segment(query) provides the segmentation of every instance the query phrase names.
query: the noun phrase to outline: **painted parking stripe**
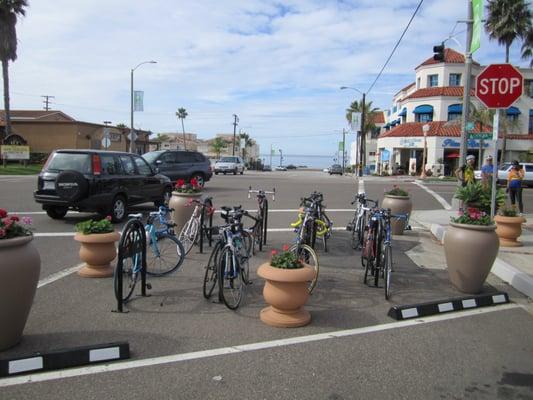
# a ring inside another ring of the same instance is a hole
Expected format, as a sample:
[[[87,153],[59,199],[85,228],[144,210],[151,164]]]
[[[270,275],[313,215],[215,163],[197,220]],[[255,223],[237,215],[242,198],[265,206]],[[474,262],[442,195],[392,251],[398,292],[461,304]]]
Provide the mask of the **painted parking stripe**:
[[[265,349],[282,347],[324,340],[328,340],[413,326],[419,326],[446,320],[458,319],[482,314],[520,308],[518,304],[505,304],[497,307],[482,308],[455,313],[442,314],[426,318],[412,319],[397,322],[365,327],[290,338],[234,346],[151,358],[131,361],[119,362],[111,364],[105,364],[55,371],[11,377],[0,379],[0,387],[4,387],[39,382],[118,371],[157,365],[172,364],[188,361],[248,352]]]
[[[68,268],[64,269],[60,271],[50,275],[45,278],[40,280],[38,283],[37,288],[39,288],[45,286],[71,274],[76,272],[82,268],[82,267],[86,264],[82,263],[75,266]]]
[[[421,188],[431,195],[447,210],[451,210],[452,206],[441,196],[435,192],[424,185],[416,181],[412,182]]]

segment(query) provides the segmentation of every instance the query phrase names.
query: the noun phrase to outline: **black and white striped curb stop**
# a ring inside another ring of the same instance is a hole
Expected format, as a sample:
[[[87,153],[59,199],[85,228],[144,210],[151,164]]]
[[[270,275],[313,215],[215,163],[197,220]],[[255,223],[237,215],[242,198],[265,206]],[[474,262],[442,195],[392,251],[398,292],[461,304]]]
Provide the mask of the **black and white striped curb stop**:
[[[0,360],[0,377],[3,377],[33,372],[37,372],[62,369],[84,365],[98,363],[127,359],[130,357],[129,342],[118,342],[111,343],[63,349],[45,353],[36,353],[29,356],[12,359],[4,359]]]
[[[435,301],[424,303],[409,305],[400,305],[391,307],[387,315],[397,320],[402,320],[428,316],[450,312],[490,306],[509,303],[509,298],[507,293],[503,292],[497,292],[495,293],[471,296]]]

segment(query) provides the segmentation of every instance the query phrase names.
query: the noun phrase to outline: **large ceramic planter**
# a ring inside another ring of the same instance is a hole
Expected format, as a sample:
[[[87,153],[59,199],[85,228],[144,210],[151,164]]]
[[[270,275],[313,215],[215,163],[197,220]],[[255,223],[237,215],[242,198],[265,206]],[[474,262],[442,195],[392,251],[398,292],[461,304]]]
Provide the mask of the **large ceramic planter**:
[[[0,240],[0,352],[19,343],[31,308],[36,290],[40,272],[40,256],[32,242],[33,236],[26,236],[17,238]]]
[[[526,222],[526,218],[519,216],[511,217],[496,215],[494,218],[497,227],[496,232],[499,238],[500,246],[505,247],[518,247],[523,245],[520,241],[516,240],[521,236],[522,232],[522,223]]]
[[[77,232],[74,239],[80,243],[80,248],[79,255],[81,260],[86,263],[78,272],[79,276],[93,278],[101,278],[113,276],[113,269],[110,264],[115,258],[117,254],[115,244],[120,238],[120,234],[117,232],[90,234],[87,235]]]
[[[194,205],[188,205],[191,199],[199,199],[202,195],[202,193],[192,193],[194,194],[180,193],[174,191],[169,202],[169,208],[173,209],[172,215],[172,219],[176,225],[175,228],[175,232],[179,233],[183,227],[193,214],[194,209]]]
[[[464,224],[451,223],[446,231],[444,238],[444,245],[445,257],[450,281],[456,288],[465,293],[474,294],[481,292],[484,283],[491,269],[499,249],[499,241],[495,231],[496,225],[483,226]]]
[[[412,202],[408,196],[400,196],[390,195],[386,194],[382,203],[382,208],[390,208],[392,214],[410,214],[412,210]],[[407,222],[406,220],[393,218],[391,220],[391,231],[393,235],[402,235],[405,229]]]
[[[260,266],[257,272],[259,276],[266,280],[263,292],[264,299],[269,306],[260,311],[260,317],[261,321],[268,325],[278,327],[298,327],[306,325],[310,322],[311,316],[309,312],[303,309],[303,307],[309,297],[308,284],[314,276],[315,271],[310,266],[306,265],[302,268],[296,269],[285,269],[275,268],[266,263]]]

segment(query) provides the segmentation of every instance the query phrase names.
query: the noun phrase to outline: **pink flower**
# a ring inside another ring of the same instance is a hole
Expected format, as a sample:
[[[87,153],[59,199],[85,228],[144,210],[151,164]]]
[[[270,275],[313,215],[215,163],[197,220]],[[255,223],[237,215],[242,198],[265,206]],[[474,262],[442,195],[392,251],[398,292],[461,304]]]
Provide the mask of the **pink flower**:
[[[7,215],[7,211],[3,209],[0,209],[0,218],[5,218]]]
[[[32,219],[30,217],[24,216],[26,217],[22,217],[22,222],[27,225],[31,225],[32,223]]]
[[[0,229],[0,238],[4,237],[5,235],[6,237],[6,230],[1,228]]]
[[[282,250],[284,251],[288,251],[289,249],[289,247],[286,243],[284,246],[283,244]]]
[[[111,221],[112,221],[112,216],[108,215],[107,217],[106,215],[106,220]]]
[[[6,217],[2,219],[2,224],[3,222],[4,227],[6,230],[9,229],[14,222],[8,217]]]
[[[278,254],[277,250],[273,249],[271,252],[271,255],[274,256]]]
[[[18,216],[14,215],[10,217],[11,220],[15,222],[21,221],[20,220],[20,218]]]

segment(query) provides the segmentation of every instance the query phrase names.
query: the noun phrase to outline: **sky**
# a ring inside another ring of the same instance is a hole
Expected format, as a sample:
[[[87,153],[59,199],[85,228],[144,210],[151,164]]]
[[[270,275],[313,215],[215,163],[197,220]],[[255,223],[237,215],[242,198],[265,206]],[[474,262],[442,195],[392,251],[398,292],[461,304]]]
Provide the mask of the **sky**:
[[[155,133],[182,131],[175,114],[179,107],[186,108],[185,130],[207,140],[219,133],[233,133],[233,115],[240,117],[236,132],[245,131],[260,144],[262,153],[268,153],[271,146],[283,150],[284,154],[335,155],[344,128],[348,128],[344,112],[353,100],[360,100],[360,94],[351,90],[339,90],[340,86],[348,86],[367,91],[381,69],[420,0],[283,0],[201,0],[189,1],[153,0],[149,2],[137,0],[30,0],[26,16],[17,22],[18,58],[10,67],[11,109],[43,109],[42,95],[54,96],[52,108],[62,111],[79,120],[97,123],[108,121],[130,125],[130,70],[145,61],[154,60],[158,63],[142,65],[134,71],[134,89],[144,91],[144,111],[135,113],[135,128],[149,130]],[[383,74],[367,97],[375,107],[389,108],[393,94],[414,80],[414,67],[433,55],[432,48],[453,33],[458,42],[448,41],[449,46],[463,53],[466,34],[464,24],[455,22],[466,19],[467,0],[425,0],[410,28]],[[484,65],[504,61],[505,51],[483,33],[480,49],[474,55],[474,59]],[[520,59],[519,42],[511,48],[511,63],[526,68],[529,63]]]

